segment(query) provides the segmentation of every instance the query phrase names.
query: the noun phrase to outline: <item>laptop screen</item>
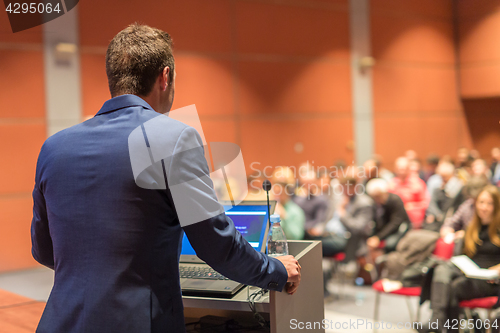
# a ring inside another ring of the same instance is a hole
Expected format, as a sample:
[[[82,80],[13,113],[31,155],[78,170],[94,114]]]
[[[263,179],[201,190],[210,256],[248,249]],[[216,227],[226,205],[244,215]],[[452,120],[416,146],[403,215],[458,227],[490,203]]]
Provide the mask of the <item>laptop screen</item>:
[[[265,250],[266,235],[268,228],[268,215],[267,202],[263,201],[264,202],[250,202],[243,202],[236,206],[227,205],[223,205],[227,216],[232,220],[236,228],[255,250],[260,252]],[[185,233],[182,242],[182,248],[181,255],[196,255],[196,254]],[[276,201],[271,201],[271,214],[273,214]]]

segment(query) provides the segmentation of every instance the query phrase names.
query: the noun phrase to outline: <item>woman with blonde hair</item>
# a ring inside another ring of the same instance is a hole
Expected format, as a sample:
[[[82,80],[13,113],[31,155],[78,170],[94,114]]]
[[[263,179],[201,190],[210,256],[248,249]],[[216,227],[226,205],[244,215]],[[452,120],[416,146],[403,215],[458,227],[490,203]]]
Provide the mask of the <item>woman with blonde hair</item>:
[[[458,321],[459,309],[458,305],[460,301],[471,299],[499,295],[500,286],[492,281],[468,278],[455,266],[450,261],[437,266],[434,271],[431,288],[431,308],[433,312],[430,322],[432,326],[421,330],[427,332],[441,332],[442,328],[447,328],[449,332],[457,332],[460,325]],[[466,230],[463,242],[463,253],[469,257],[480,267],[500,271],[500,194],[496,186],[488,185],[482,189],[476,199],[474,215]]]

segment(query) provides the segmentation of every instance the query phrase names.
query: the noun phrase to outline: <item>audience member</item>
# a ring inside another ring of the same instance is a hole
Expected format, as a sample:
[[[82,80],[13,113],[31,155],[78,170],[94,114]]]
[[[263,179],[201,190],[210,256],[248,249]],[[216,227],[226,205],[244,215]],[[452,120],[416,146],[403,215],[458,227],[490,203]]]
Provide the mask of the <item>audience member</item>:
[[[469,152],[469,156],[471,160],[481,159],[481,156],[478,150],[476,149],[471,149]]]
[[[416,158],[415,159],[409,160],[409,166],[410,174],[413,176],[415,176],[423,180],[424,180],[425,175],[424,174],[424,170],[423,172],[422,167],[420,159]]]
[[[494,147],[491,152],[492,158],[492,163],[490,168],[491,172],[491,183],[497,186],[500,186],[500,148],[498,147]]]
[[[470,166],[472,162],[473,159],[471,157],[469,153],[469,149],[468,149],[464,147],[458,149],[457,156],[457,164],[456,168],[457,176],[463,183],[466,183],[470,176]]]
[[[367,239],[367,245],[370,250],[377,249],[380,245],[381,241],[385,241],[384,249],[385,253],[391,252],[395,250],[397,244],[411,226],[409,218],[405,210],[402,200],[395,194],[388,192],[388,183],[383,179],[377,178],[369,181],[366,186],[366,193],[373,199],[374,219],[375,224],[373,230],[373,235]],[[405,224],[407,226],[402,230],[401,225]]]
[[[405,209],[409,217],[413,227],[416,229],[420,228],[424,219],[425,213],[430,200],[429,196],[426,189],[426,184],[419,177],[411,176],[409,168],[409,160],[405,157],[401,157],[396,160],[395,165],[396,176],[389,183],[389,192],[396,194],[401,198],[405,206]]]
[[[492,296],[498,296],[500,289],[499,285],[490,281],[468,278],[454,265],[450,262],[445,262],[436,267],[433,274],[430,295],[431,301],[432,317],[429,323],[437,323],[437,329],[429,327],[420,330],[427,332],[441,332],[446,321],[459,320],[459,301]],[[467,228],[464,238],[463,247],[463,252],[476,263],[479,267],[494,270],[500,272],[500,194],[497,187],[488,184],[478,195],[475,205],[475,212],[472,220]]]
[[[305,215],[303,210],[295,203],[291,199],[294,189],[293,184],[287,183],[284,179],[274,178],[273,181],[273,185],[271,195],[272,199],[277,201],[275,213],[280,215],[281,219],[281,225],[285,233],[286,238],[289,240],[301,240],[304,238],[305,226]]]
[[[455,168],[453,164],[447,162],[443,162],[438,165],[435,173],[441,177],[442,183],[440,187],[433,190],[430,202],[426,212],[426,229],[438,231],[440,228],[450,208],[453,210],[453,205],[454,201],[459,194],[463,186],[462,182],[454,176]]]
[[[310,231],[318,225],[325,224],[328,207],[328,202],[322,195],[315,195],[320,192],[319,189],[318,180],[314,172],[308,171],[301,175],[300,189],[300,193],[306,194],[304,196],[298,195],[293,196],[292,199],[304,212],[306,221],[305,224],[305,238],[311,238]]]
[[[471,176],[483,176],[487,178],[487,179],[491,179],[491,172],[488,166],[486,161],[482,159],[476,159],[472,162],[471,167]]]
[[[465,200],[458,208],[452,216],[446,218],[440,231],[442,237],[450,240],[463,237],[463,230],[465,230],[472,219],[474,215],[475,202],[478,195],[487,184],[488,186],[488,180],[483,176],[472,176],[462,190]]]
[[[340,201],[341,195],[341,190],[338,189],[338,179],[329,177],[332,173],[333,176],[333,172],[330,174],[327,170],[322,170],[318,175],[319,183],[320,195],[327,201],[328,207],[325,217],[325,221],[330,220],[333,216],[336,207]]]
[[[412,149],[405,151],[404,157],[405,157],[410,161],[418,158],[418,155],[415,150],[410,150]]]
[[[346,252],[346,261],[354,260],[358,255],[362,255],[366,253],[365,243],[366,239],[370,233],[370,225],[373,220],[373,203],[372,199],[361,191],[362,186],[358,185],[352,168],[347,171],[347,176],[343,177],[339,180],[342,190],[343,196],[341,201],[331,220],[324,225],[314,230],[314,234],[323,241],[323,256],[331,256],[342,251]]]
[[[427,157],[426,162],[426,169],[424,172],[424,179],[423,179],[427,184],[427,182],[431,176],[435,174],[435,171],[440,161],[438,156],[434,154],[432,154]]]

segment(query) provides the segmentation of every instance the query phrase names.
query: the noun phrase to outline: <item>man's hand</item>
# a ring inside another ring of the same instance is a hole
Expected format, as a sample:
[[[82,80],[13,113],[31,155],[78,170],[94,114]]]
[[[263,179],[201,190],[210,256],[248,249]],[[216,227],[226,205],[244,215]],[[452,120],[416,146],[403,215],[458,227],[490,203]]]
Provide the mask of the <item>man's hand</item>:
[[[490,270],[495,270],[500,273],[500,264],[487,268]],[[486,281],[489,283],[493,284],[497,284],[499,283],[499,279],[495,279],[497,280],[492,280]]]
[[[373,236],[367,239],[367,245],[372,249],[376,249],[380,245],[380,241],[379,237],[375,236]]]
[[[440,233],[441,237],[444,238],[448,235],[451,234],[452,234],[456,231],[452,228],[447,226],[443,226],[442,228],[441,226]]]
[[[276,257],[285,267],[287,271],[288,277],[287,283],[285,287],[286,291],[291,295],[295,293],[300,283],[301,277],[301,267],[297,260],[291,255],[282,256]]]
[[[315,226],[307,231],[311,236],[316,237],[323,235],[324,231],[324,228],[320,226]]]

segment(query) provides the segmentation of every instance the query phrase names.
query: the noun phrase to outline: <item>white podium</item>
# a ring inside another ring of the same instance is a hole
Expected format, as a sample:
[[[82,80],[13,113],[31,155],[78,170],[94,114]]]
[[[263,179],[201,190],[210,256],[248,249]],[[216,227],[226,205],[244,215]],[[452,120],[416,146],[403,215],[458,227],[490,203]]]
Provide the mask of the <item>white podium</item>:
[[[256,303],[256,309],[266,320],[270,320],[270,333],[294,332],[298,329],[291,329],[301,322],[315,324],[320,328],[324,315],[324,300],[322,265],[322,249],[320,241],[289,241],[289,253],[297,259],[302,267],[301,274],[301,282],[298,290],[293,296],[283,292],[271,291]],[[237,293],[234,297],[229,299],[201,297],[183,296],[184,312],[187,323],[207,315],[211,315],[232,318],[247,326],[258,325],[257,321],[254,319],[247,300],[248,295],[260,289],[253,287],[245,287]],[[306,331],[310,332],[325,332],[325,329],[318,328]]]

